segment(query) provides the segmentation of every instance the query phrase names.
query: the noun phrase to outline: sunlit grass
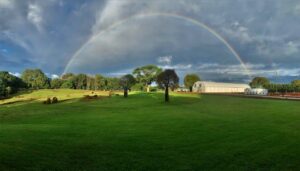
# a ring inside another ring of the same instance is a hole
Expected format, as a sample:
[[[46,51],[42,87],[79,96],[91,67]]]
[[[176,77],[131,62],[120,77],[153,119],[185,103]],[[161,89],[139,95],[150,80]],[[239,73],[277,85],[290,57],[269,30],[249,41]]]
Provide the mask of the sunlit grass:
[[[126,99],[121,96],[115,96],[88,101],[76,100],[50,105],[45,105],[39,102],[7,107],[3,104],[0,108],[0,170],[300,170],[300,103],[293,101],[265,100],[211,95],[204,95],[171,93],[170,103],[165,103],[163,93],[133,93]]]

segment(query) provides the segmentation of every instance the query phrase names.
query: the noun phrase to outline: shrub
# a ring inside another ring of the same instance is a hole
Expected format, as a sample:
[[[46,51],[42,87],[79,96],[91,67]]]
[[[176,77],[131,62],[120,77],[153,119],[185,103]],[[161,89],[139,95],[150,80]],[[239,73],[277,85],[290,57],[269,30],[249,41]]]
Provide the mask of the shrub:
[[[53,97],[52,100],[52,104],[58,103],[58,98],[57,97]]]
[[[51,104],[51,99],[49,98],[47,98],[46,101],[42,102],[45,104]]]

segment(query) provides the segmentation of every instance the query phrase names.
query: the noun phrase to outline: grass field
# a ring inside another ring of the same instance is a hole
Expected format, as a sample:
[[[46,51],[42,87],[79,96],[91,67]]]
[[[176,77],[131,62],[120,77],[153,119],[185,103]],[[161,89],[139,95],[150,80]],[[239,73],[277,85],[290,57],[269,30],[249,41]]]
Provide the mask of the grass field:
[[[78,99],[51,105],[44,105],[40,102],[20,103],[15,103],[8,105],[0,105],[0,170],[300,170],[300,102],[288,101],[249,99],[245,98],[209,95],[198,96],[194,95],[172,95],[170,104],[163,103],[163,94],[157,93],[146,94],[138,93],[130,95],[128,99],[118,96],[98,100],[84,101]],[[71,95],[77,92],[70,92]]]

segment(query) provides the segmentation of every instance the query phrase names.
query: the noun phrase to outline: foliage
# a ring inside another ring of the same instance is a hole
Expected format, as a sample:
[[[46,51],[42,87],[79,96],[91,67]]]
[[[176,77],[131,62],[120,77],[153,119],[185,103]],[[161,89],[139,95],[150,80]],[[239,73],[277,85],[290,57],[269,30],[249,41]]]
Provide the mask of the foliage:
[[[195,82],[200,81],[200,77],[196,74],[187,74],[184,79],[184,81],[185,87],[189,88],[190,92],[192,92],[192,88]]]
[[[251,81],[250,86],[253,88],[266,88],[270,83],[270,82],[267,78],[263,77],[256,77]]]
[[[87,75],[85,74],[79,74],[75,76],[74,79],[75,88],[78,89],[86,89],[87,87]]]
[[[40,89],[49,88],[50,86],[49,78],[39,69],[26,69],[22,74],[21,79],[26,83],[29,88],[38,89]]]
[[[96,74],[95,77],[95,89],[98,90],[105,90],[106,86],[106,81],[105,77],[99,74]]]
[[[0,74],[0,97],[2,97],[10,95],[17,92],[20,89],[25,87],[25,85],[23,81],[19,78],[15,76],[10,74],[10,73],[5,71],[1,71]]]
[[[120,78],[120,85],[123,87],[124,91],[124,97],[127,97],[128,95],[128,89],[129,89],[134,85],[136,81],[134,77],[130,74],[126,74],[128,75],[125,75]]]
[[[61,78],[64,80],[70,80],[74,78],[75,76],[75,74],[71,73],[65,73],[67,74],[63,74]]]
[[[297,86],[293,84],[270,84],[267,86],[265,87],[267,88],[269,92],[273,93],[277,92],[281,93],[285,93],[300,92],[300,87]]]
[[[173,89],[177,86],[179,82],[179,78],[175,71],[175,70],[170,69],[166,69],[166,70],[159,74],[157,78],[157,82],[159,86],[165,88],[165,101],[168,102],[169,100],[169,88]]]
[[[63,81],[63,82],[60,88],[67,89],[75,89],[75,86],[73,80],[67,80]]]
[[[147,86],[151,85],[152,82],[156,81],[157,76],[162,72],[162,69],[155,65],[147,65],[145,66],[144,66],[137,68],[133,71],[133,75],[134,75],[138,83],[142,83],[143,85]]]
[[[52,100],[51,104],[52,103],[53,104],[58,103],[58,98],[57,97],[53,97]]]
[[[300,80],[295,80],[290,83],[295,87],[300,87]]]
[[[61,87],[64,82],[62,79],[56,78],[57,79],[52,79],[50,83],[52,89],[57,89],[61,88]]]
[[[138,83],[134,84],[131,88],[131,90],[136,91],[144,91],[144,85],[141,83]]]

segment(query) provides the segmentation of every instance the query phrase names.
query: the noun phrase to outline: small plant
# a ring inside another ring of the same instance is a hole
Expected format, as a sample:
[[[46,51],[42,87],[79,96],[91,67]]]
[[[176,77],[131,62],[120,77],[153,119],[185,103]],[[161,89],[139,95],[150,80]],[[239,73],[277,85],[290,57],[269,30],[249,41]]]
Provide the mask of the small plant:
[[[58,98],[57,97],[53,97],[52,100],[52,104],[58,103]]]

